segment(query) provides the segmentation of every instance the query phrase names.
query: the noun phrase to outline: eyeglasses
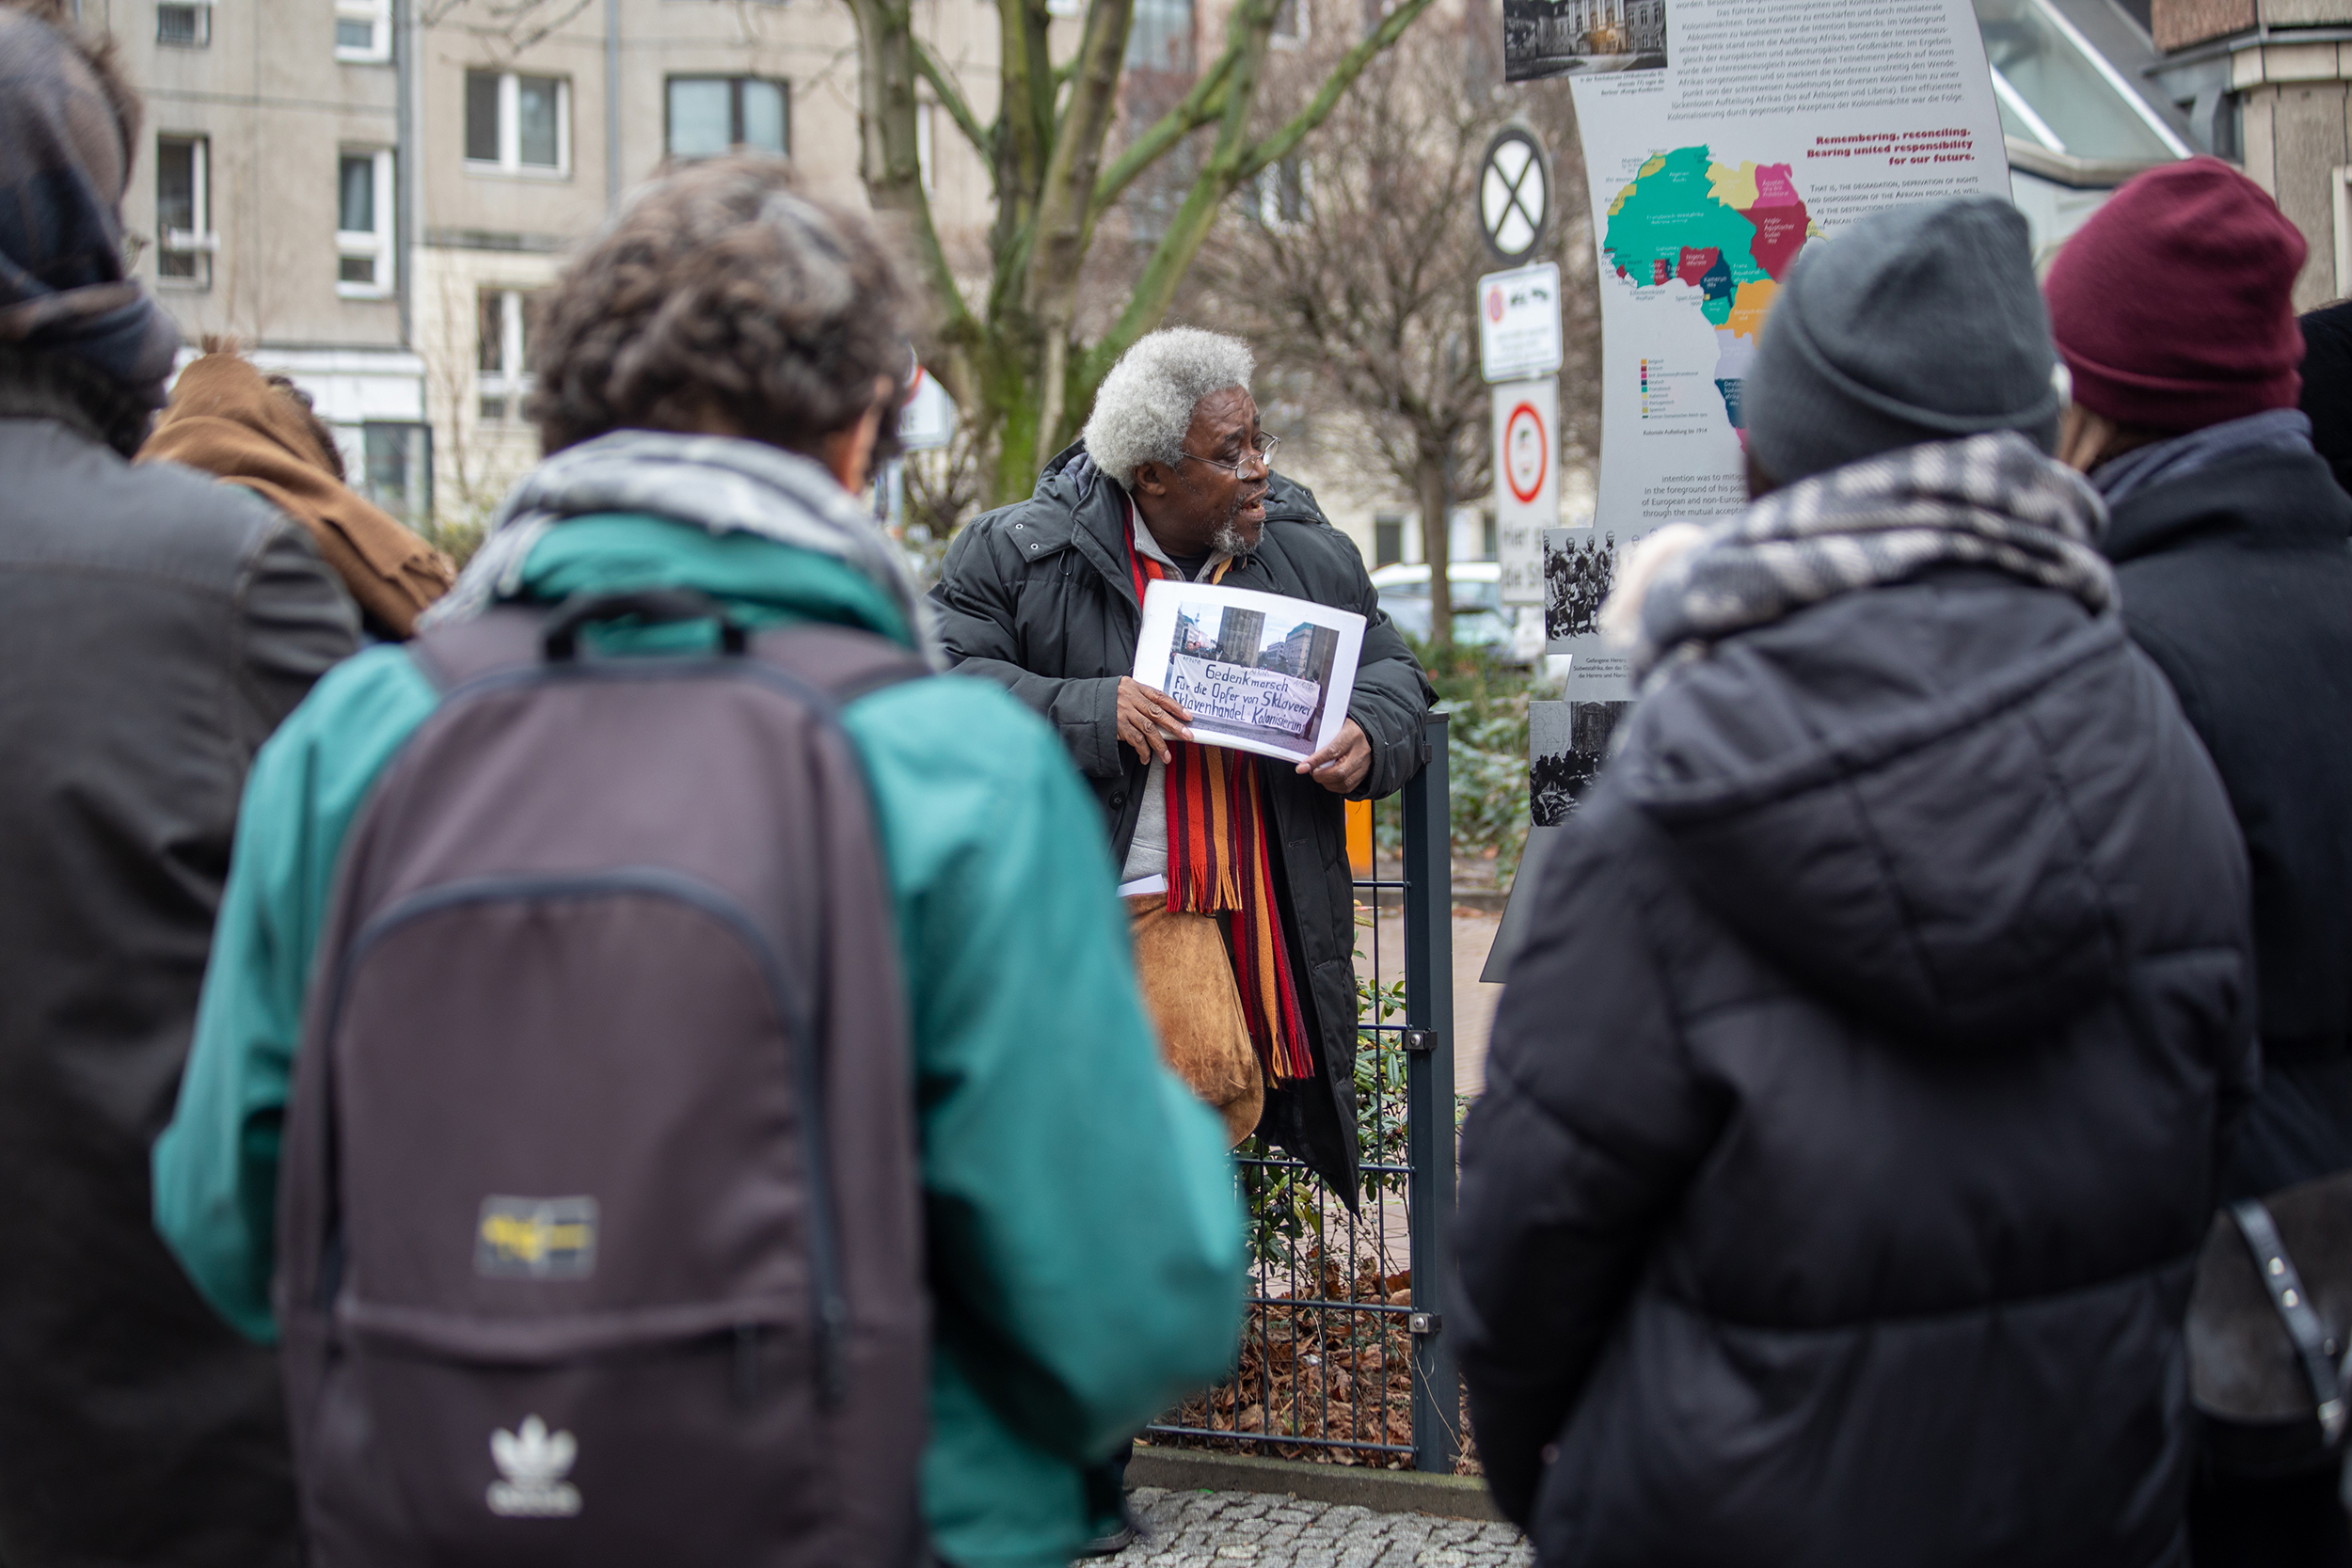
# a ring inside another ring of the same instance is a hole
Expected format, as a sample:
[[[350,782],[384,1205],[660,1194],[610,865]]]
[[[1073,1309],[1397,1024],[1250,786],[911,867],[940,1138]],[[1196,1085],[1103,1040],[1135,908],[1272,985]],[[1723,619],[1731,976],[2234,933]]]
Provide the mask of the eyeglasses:
[[[1262,467],[1270,472],[1274,451],[1280,445],[1281,437],[1262,432],[1251,442],[1252,453]],[[1177,459],[1178,463],[1190,459],[1222,468],[1237,476],[1249,458],[1230,462],[1180,451]]]

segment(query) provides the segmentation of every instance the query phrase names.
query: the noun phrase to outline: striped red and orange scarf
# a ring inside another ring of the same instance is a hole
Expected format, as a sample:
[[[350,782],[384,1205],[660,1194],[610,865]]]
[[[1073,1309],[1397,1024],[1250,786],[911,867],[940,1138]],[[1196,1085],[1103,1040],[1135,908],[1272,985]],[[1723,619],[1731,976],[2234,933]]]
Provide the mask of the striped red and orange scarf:
[[[1259,1061],[1276,1083],[1287,1083],[1313,1076],[1313,1062],[1291,973],[1264,829],[1266,816],[1260,771],[1249,752],[1172,740],[1165,774],[1168,852],[1167,907],[1169,911],[1228,915],[1225,931],[1244,1014]],[[1139,602],[1150,580],[1179,579],[1171,568],[1136,549],[1131,531],[1128,548]],[[1206,580],[1218,581],[1232,563],[1230,559],[1212,568]]]

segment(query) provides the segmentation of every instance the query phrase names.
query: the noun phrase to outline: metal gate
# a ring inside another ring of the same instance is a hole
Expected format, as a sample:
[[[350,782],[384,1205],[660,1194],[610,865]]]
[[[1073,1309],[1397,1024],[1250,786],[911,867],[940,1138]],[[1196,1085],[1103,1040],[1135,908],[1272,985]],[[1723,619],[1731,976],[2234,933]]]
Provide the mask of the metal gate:
[[[1184,1402],[1146,1433],[1153,1443],[1444,1472],[1454,1469],[1461,1435],[1459,1386],[1440,1315],[1455,1189],[1456,1101],[1454,1089],[1452,895],[1446,715],[1425,721],[1425,768],[1399,795],[1374,807],[1402,856],[1375,853],[1375,875],[1356,881],[1359,1021],[1356,1080],[1360,1169],[1359,1204],[1353,1212],[1301,1163],[1252,1138],[1235,1156],[1249,1221],[1253,1279],[1235,1376]]]

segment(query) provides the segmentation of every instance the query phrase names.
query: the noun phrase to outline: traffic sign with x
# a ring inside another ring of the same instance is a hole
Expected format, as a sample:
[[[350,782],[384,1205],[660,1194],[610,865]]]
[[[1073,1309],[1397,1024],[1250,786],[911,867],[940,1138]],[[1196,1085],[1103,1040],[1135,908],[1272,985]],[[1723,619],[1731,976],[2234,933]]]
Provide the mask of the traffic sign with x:
[[[1489,143],[1483,165],[1479,200],[1482,228],[1491,250],[1505,262],[1515,262],[1530,255],[1541,241],[1549,207],[1548,169],[1542,149],[1529,131],[1514,126],[1501,130]]]

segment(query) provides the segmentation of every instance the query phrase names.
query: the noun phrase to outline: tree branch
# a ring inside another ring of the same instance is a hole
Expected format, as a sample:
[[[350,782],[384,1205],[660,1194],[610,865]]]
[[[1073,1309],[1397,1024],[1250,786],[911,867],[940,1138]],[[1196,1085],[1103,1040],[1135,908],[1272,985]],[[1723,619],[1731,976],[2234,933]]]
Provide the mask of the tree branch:
[[[952,342],[968,342],[977,332],[944,253],[922,186],[915,126],[914,82],[921,52],[913,37],[909,0],[848,0],[861,36],[861,176],[874,209],[895,214],[906,224],[925,280],[945,318],[942,332]]]
[[[1239,166],[1238,180],[1247,180],[1291,154],[1306,135],[1323,123],[1373,59],[1395,43],[1411,23],[1431,6],[1432,0],[1405,0],[1384,17],[1379,26],[1347,52],[1334,67],[1311,102],[1279,129],[1249,150]]]
[[[1223,112],[1227,86],[1238,55],[1230,47],[1184,98],[1126,148],[1098,178],[1091,203],[1097,214],[1111,205],[1128,185],[1191,132],[1215,121]]]
[[[911,38],[915,69],[930,86],[959,129],[985,162],[992,158],[993,141],[990,133],[982,127],[951,75],[944,69],[931,50],[919,40]]]

